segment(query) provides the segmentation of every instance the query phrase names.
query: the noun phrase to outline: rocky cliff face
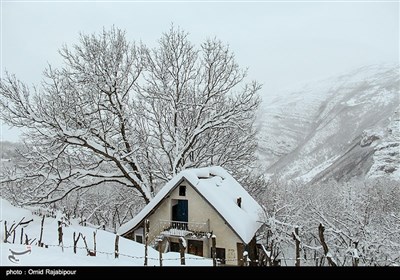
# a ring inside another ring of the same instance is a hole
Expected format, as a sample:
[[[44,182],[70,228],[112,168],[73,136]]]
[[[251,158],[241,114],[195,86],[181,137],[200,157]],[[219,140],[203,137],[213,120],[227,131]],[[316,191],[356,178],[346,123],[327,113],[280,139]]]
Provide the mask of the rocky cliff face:
[[[347,74],[306,86],[299,90],[282,92],[276,95],[264,98],[264,104],[259,120],[260,139],[259,152],[260,160],[266,173],[270,175],[279,174],[285,178],[307,182],[312,182],[334,178],[339,181],[357,177],[365,179],[384,176],[400,181],[400,104],[400,78],[398,65],[375,65],[361,68]]]

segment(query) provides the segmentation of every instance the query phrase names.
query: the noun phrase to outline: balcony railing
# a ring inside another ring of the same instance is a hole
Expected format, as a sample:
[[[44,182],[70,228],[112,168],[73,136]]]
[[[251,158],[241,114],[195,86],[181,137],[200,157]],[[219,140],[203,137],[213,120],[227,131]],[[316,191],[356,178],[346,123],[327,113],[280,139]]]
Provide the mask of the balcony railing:
[[[168,236],[181,236],[185,237],[186,236],[196,238],[200,238],[207,237],[210,232],[209,220],[206,222],[201,223],[197,222],[185,222],[169,220],[159,220],[159,224],[160,234]]]

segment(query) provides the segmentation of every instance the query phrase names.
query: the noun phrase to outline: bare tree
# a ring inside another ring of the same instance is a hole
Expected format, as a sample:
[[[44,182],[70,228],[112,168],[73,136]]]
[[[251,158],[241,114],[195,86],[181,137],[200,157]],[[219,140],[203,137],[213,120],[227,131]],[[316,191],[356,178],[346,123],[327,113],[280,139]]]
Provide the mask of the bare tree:
[[[0,91],[2,98],[0,102],[2,120],[11,125],[28,129],[25,145],[29,147],[24,155],[25,163],[20,169],[22,174],[8,180],[29,180],[37,196],[32,202],[36,203],[57,201],[73,190],[80,189],[107,183],[131,187],[147,202],[152,198],[152,188],[146,181],[135,156],[137,137],[133,134],[132,124],[135,120],[131,104],[134,97],[134,88],[143,70],[146,48],[142,46],[137,46],[126,41],[124,32],[115,28],[98,35],[81,35],[79,45],[74,45],[72,50],[65,46],[59,51],[64,60],[64,67],[54,70],[50,65],[44,72],[45,77],[40,88],[35,87],[31,90],[14,76],[7,73],[1,82]]]
[[[50,203],[61,200],[73,191],[105,185],[126,186],[147,203],[151,200],[158,186],[172,175],[185,168],[217,164],[236,171],[249,166],[254,158],[255,142],[253,123],[260,100],[257,94],[261,86],[257,83],[245,84],[246,71],[240,69],[228,47],[215,39],[205,41],[198,50],[188,41],[186,33],[172,28],[160,38],[159,47],[151,50],[141,44],[129,43],[123,31],[114,27],[99,34],[87,35],[81,34],[79,43],[70,48],[65,45],[59,52],[63,59],[63,67],[56,69],[49,65],[44,72],[44,78],[40,86],[30,88],[11,74],[6,73],[0,84],[0,98],[1,119],[11,126],[21,127],[26,131],[24,141],[25,147],[21,153],[23,159],[14,171],[3,174],[2,182],[25,187],[23,200],[30,203]]]
[[[198,50],[188,39],[188,34],[172,26],[168,33],[164,33],[159,42],[159,46],[148,53],[148,66],[144,76],[145,82],[140,89],[139,101],[136,105],[136,112],[141,112],[140,119],[139,134],[143,135],[148,147],[143,164],[148,166],[150,180],[167,180],[170,175],[174,175],[183,169],[208,165],[221,165],[233,171],[241,170],[245,166],[251,166],[255,159],[254,154],[256,143],[254,127],[255,114],[260,103],[260,99],[257,94],[261,87],[256,81],[245,85],[246,71],[242,70],[235,61],[233,53],[217,39],[207,39]]]

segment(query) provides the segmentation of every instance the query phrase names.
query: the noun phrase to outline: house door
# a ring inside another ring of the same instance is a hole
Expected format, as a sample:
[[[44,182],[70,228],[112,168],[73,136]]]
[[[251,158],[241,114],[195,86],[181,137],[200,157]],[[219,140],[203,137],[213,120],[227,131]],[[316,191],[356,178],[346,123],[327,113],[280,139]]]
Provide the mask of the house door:
[[[188,222],[188,201],[186,200],[177,200],[177,204],[173,205],[172,208],[172,219],[173,221]]]

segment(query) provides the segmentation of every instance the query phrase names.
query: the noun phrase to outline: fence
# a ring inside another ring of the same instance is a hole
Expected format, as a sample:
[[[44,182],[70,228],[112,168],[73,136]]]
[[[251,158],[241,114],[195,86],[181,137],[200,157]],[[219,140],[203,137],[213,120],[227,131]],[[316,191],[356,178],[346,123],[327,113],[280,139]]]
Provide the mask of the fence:
[[[167,258],[163,257],[163,253],[159,250],[159,258],[149,257],[147,251],[148,242],[145,243],[145,256],[135,256],[119,252],[119,236],[116,235],[114,248],[114,252],[109,252],[97,250],[96,237],[96,231],[93,232],[93,249],[89,248],[86,240],[86,236],[79,232],[73,232],[73,245],[69,246],[65,246],[63,240],[64,238],[62,229],[64,224],[59,220],[57,234],[59,244],[45,244],[42,242],[44,218],[44,215],[41,221],[41,228],[39,240],[36,243],[37,246],[45,248],[54,247],[58,247],[64,252],[65,249],[72,249],[76,255],[78,249],[82,250],[86,250],[88,256],[96,257],[97,254],[114,255],[114,259],[122,256],[133,259],[142,259],[145,266],[148,260],[159,261],[159,265],[162,266],[164,261],[180,261],[181,265],[185,265],[186,260],[200,261],[204,258],[186,256],[184,253],[186,246],[182,240],[181,247],[181,253],[179,258]],[[213,266],[221,266],[225,262],[241,262],[245,266],[253,265],[258,266],[279,266],[283,264],[290,266],[300,266],[302,262],[310,262],[312,259],[300,258],[299,249],[301,241],[298,236],[298,229],[293,231],[293,238],[295,241],[295,254],[297,257],[293,258],[283,257],[278,259],[274,259],[269,251],[262,245],[257,259],[250,260],[245,250],[242,258],[221,259],[216,257],[215,251],[215,236],[211,236],[212,242],[212,256]],[[8,229],[7,221],[4,221],[5,236],[4,243],[16,243],[16,230],[19,226],[28,224],[34,220],[24,221],[24,217],[17,223],[13,223]],[[377,259],[364,256],[359,256],[349,255],[353,260],[353,266],[379,261]],[[24,235],[24,228],[21,227],[19,242],[21,244],[31,245],[35,242],[37,238],[30,239],[26,233]],[[314,258],[315,263],[323,264],[325,259],[331,267],[333,260],[329,253],[323,256]],[[322,247],[328,251],[327,245],[324,242],[323,234],[324,232],[323,227],[319,226],[319,231],[321,238]],[[400,266],[399,262],[395,260],[384,260],[390,265]],[[85,247],[78,246],[78,242],[82,237]]]

